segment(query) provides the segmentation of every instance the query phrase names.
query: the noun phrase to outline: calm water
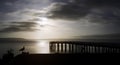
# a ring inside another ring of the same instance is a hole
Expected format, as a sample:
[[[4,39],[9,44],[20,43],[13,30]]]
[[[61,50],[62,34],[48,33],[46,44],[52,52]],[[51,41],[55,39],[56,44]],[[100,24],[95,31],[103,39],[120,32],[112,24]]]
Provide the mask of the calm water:
[[[51,52],[49,51],[49,43],[51,40],[36,40],[36,42],[35,43],[20,43],[18,42],[18,43],[0,43],[0,57],[7,52],[7,50],[12,49],[13,49],[16,56],[18,54],[22,53],[18,50],[21,49],[22,47],[25,46],[25,51],[29,52],[29,53],[41,53],[41,54],[47,54]],[[95,41],[95,42],[98,41],[98,40],[78,40],[78,41],[88,41],[89,42],[89,41]],[[66,40],[66,41],[70,41],[70,40]],[[103,41],[103,40],[99,40],[99,41]],[[107,40],[108,41],[111,42],[110,40]],[[73,40],[71,40],[72,42]],[[57,41],[57,40],[56,41]],[[75,40],[76,41],[76,40]],[[105,41],[104,42],[105,42]]]
[[[44,54],[42,53],[46,54],[49,53],[49,41],[47,40],[37,40],[36,43],[18,43],[20,42],[16,43],[1,43],[0,46],[0,57],[8,51],[6,50],[13,49],[15,54],[16,55],[22,53],[18,50],[21,49],[24,45],[25,47],[25,51],[31,53],[40,53]]]

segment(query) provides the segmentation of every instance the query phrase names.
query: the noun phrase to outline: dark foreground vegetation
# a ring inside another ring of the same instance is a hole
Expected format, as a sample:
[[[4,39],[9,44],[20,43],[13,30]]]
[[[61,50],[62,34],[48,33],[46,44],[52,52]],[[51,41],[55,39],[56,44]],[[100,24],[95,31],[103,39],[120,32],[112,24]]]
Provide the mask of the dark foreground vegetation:
[[[0,65],[69,65],[67,64],[74,65],[79,65],[83,64],[81,65],[89,64],[93,64],[91,65],[96,64],[120,64],[120,54],[30,54],[25,53],[18,55],[13,58],[14,57],[9,58],[11,57],[1,59],[1,63]]]

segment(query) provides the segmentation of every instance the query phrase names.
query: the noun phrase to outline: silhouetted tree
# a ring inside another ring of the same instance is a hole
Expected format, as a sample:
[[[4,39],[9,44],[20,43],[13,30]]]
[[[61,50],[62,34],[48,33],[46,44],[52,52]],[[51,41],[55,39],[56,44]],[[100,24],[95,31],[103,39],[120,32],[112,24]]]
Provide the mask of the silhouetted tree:
[[[7,64],[8,64],[13,60],[14,56],[13,49],[11,49],[7,51],[7,53],[2,56],[2,63],[6,65]]]

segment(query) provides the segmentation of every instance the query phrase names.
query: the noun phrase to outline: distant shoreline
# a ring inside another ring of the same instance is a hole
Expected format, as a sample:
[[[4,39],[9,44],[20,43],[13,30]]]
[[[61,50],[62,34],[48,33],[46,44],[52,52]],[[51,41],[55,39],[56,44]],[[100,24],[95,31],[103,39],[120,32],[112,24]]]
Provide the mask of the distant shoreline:
[[[76,41],[89,42],[120,42],[120,39],[31,39],[17,38],[0,38],[0,43],[11,43],[9,42],[13,43],[20,42],[29,43],[33,43],[39,40],[42,40],[45,41],[43,40],[48,41]]]

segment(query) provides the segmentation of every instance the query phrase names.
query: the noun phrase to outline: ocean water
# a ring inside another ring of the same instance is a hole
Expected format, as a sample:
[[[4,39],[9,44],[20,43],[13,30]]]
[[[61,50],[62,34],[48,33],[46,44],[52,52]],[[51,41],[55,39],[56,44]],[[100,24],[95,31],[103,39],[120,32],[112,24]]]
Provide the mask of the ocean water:
[[[37,53],[41,54],[39,53],[43,54],[47,54],[50,53],[49,50],[49,41],[47,40],[34,40],[37,42],[31,43],[27,43],[21,42],[23,43],[19,42],[15,43],[8,42],[10,43],[0,43],[0,57],[2,57],[2,55],[7,53],[8,50],[12,49],[14,54],[17,55],[23,52],[19,51],[22,47],[23,49],[23,45],[25,48],[25,52],[28,52],[32,54],[33,53],[39,54]]]
[[[39,54],[37,53],[42,54],[49,54],[50,53],[49,44],[50,41],[59,41],[57,40],[34,40],[37,42],[31,43],[27,43],[21,42],[23,43],[19,42],[15,43],[8,42],[10,43],[0,43],[0,58],[1,58],[3,54],[7,53],[8,50],[13,49],[13,53],[16,55],[21,53],[21,51],[19,51],[22,47],[23,49],[23,45],[25,47],[25,51],[30,53],[33,54]],[[120,40],[116,41],[118,40],[91,40],[89,39],[85,40],[81,39],[83,40],[58,40],[61,41],[81,41],[85,42],[83,41],[88,42],[119,42]]]

